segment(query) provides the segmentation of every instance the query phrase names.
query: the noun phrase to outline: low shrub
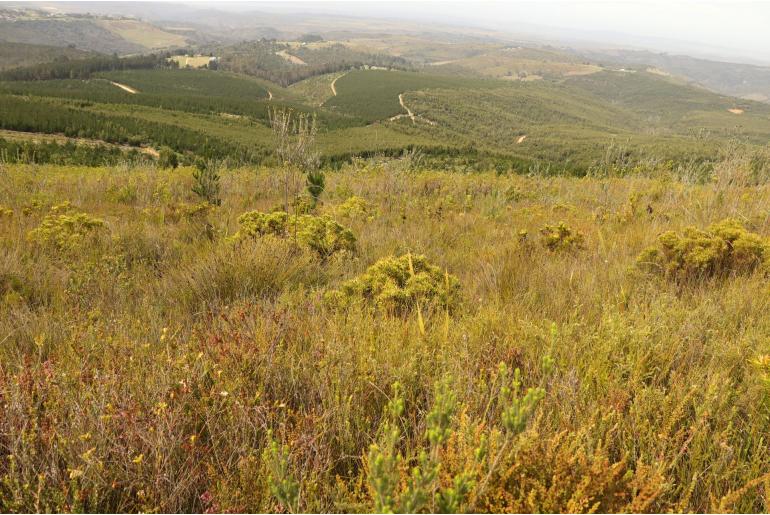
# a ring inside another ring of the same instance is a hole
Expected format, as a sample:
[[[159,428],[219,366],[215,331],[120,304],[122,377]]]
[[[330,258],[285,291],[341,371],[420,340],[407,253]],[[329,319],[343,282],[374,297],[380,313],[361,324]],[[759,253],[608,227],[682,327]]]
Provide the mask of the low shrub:
[[[357,196],[352,196],[336,207],[334,211],[337,216],[353,219],[364,218],[370,218],[374,216],[374,208],[368,201],[361,197]]]
[[[99,232],[105,225],[104,221],[84,213],[73,212],[75,213],[57,215],[53,214],[46,216],[38,227],[29,232],[28,236],[30,240],[59,251],[68,251],[80,249],[89,237]]]
[[[328,216],[298,215],[290,215],[284,212],[263,213],[256,211],[251,211],[240,216],[238,220],[240,227],[239,231],[232,237],[234,241],[270,235],[283,238],[294,238],[301,244],[310,248],[323,257],[327,257],[337,252],[345,251],[352,252],[355,248],[355,238],[350,230],[339,224]]]
[[[454,306],[458,301],[460,288],[459,279],[429,262],[425,256],[404,255],[399,257],[386,257],[369,267],[364,274],[343,284],[340,290],[328,292],[326,296],[327,302],[336,305],[348,305],[357,300],[363,300],[388,311],[401,313],[409,311],[419,303],[435,304],[448,309]]]
[[[562,222],[557,225],[546,225],[540,231],[542,238],[542,243],[549,251],[556,252],[568,252],[578,250],[584,248],[584,236],[581,232],[573,230]]]
[[[706,231],[687,226],[680,235],[673,231],[668,231],[659,236],[657,244],[644,250],[637,258],[637,265],[644,270],[661,274],[679,280],[690,280],[706,277],[748,273],[766,264],[770,255],[768,242],[758,235],[747,231],[740,222],[733,219],[726,219],[708,227]]]

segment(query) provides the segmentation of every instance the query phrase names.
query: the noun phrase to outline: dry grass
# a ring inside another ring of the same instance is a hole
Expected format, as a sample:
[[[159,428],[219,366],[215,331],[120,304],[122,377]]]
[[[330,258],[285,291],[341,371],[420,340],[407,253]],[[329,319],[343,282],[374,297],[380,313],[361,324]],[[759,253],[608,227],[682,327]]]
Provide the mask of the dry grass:
[[[770,350],[768,279],[761,273],[716,277],[684,285],[638,271],[635,258],[663,232],[735,218],[763,237],[770,235],[770,187],[715,184],[688,186],[666,179],[553,179],[407,171],[391,165],[361,164],[329,175],[319,212],[333,217],[352,195],[367,200],[367,215],[344,219],[357,238],[357,253],[324,260],[285,239],[259,239],[241,247],[228,244],[241,212],[268,211],[282,202],[281,174],[275,170],[234,170],[222,172],[222,206],[209,210],[194,209],[191,170],[99,169],[11,166],[0,173],[0,204],[14,212],[0,221],[0,511],[369,511],[381,506],[478,511],[768,511],[770,383],[757,365]],[[327,306],[322,297],[384,256],[422,254],[460,280],[462,303],[450,314],[438,307],[392,315],[359,303],[344,310]],[[61,253],[27,238],[54,206],[68,200],[75,209],[106,222],[78,253]],[[541,242],[540,229],[562,223],[584,236],[581,247],[568,252],[552,252]],[[512,370],[521,370],[519,390]]]

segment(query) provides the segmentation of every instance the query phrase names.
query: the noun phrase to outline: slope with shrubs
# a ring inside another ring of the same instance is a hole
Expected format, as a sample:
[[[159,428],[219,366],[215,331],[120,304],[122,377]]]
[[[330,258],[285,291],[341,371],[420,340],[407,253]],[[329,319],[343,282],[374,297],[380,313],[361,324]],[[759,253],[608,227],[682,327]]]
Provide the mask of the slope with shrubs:
[[[325,234],[338,235],[337,224],[355,235],[355,251],[323,255],[286,230],[231,241],[233,235],[284,201],[281,169],[220,169],[219,206],[205,203],[193,193],[193,169],[93,168],[5,165],[0,174],[0,446],[0,511],[243,511],[642,512],[767,512],[770,415],[769,279],[763,266],[748,266],[736,248],[763,248],[770,234],[768,173],[754,174],[749,159],[724,161],[703,184],[685,184],[673,173],[651,178],[572,178],[436,171],[419,167],[419,160],[359,160],[337,172],[327,171],[325,191],[307,221],[324,220]],[[720,239],[734,246],[723,255],[727,273],[694,274],[685,282],[639,268],[637,258],[646,249],[669,241],[668,234]]]

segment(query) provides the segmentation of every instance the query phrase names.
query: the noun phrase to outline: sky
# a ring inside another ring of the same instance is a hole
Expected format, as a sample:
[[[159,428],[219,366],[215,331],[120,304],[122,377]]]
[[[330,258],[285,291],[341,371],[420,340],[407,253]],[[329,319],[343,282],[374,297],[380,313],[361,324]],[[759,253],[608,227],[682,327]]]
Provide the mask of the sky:
[[[270,9],[320,12],[367,16],[403,17],[413,19],[482,27],[513,33],[532,30],[547,38],[559,37],[571,41],[609,42],[619,45],[713,57],[733,58],[748,62],[770,63],[770,1],[680,0],[590,0],[517,0],[503,2],[481,1],[449,2],[443,1],[401,2],[351,2],[296,1],[286,0],[281,2],[269,2],[260,4]]]

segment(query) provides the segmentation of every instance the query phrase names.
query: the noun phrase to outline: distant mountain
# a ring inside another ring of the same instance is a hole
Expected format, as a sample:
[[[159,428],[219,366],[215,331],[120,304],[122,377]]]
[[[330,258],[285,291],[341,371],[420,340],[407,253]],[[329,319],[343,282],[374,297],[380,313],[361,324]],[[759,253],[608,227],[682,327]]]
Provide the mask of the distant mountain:
[[[14,68],[70,59],[81,59],[93,55],[92,53],[68,47],[61,47],[20,43],[6,42],[0,41],[0,70],[5,70]]]
[[[770,67],[737,63],[714,61],[681,55],[673,55],[642,51],[615,49],[611,50],[582,50],[578,53],[601,64],[647,69],[654,72],[670,74],[702,86],[716,92],[742,98],[766,102],[770,101]]]
[[[67,14],[45,10],[18,8],[16,9],[0,9],[0,39],[7,42],[75,48],[84,51],[107,53],[128,54],[141,53],[153,50],[185,46],[189,38],[182,33],[172,32],[140,20],[126,17],[116,17],[96,16],[88,14]]]

